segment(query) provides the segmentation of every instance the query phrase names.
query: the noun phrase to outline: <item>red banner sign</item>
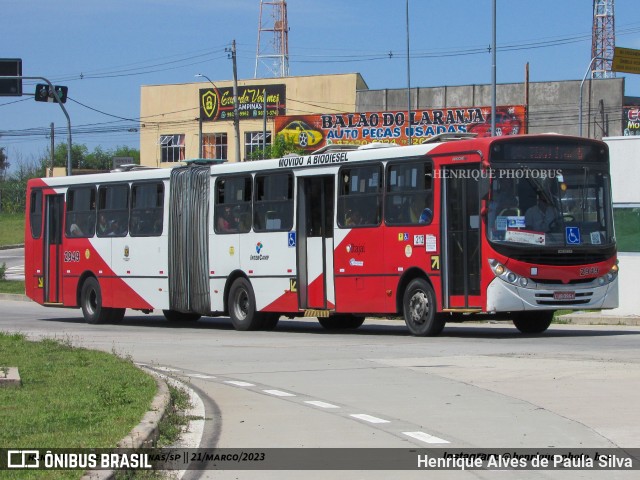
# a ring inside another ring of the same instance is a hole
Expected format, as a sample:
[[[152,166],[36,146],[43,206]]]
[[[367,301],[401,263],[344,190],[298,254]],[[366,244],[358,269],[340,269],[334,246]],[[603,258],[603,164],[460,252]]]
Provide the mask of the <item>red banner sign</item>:
[[[411,127],[407,119],[407,111],[349,113],[294,116],[279,116],[275,118],[275,132],[302,148],[311,151],[329,144],[365,144],[374,142],[393,143],[407,146],[410,135],[412,144],[418,144],[435,135],[456,132],[476,132],[480,136],[488,136],[491,128],[491,107],[469,107],[420,110],[411,112]],[[526,133],[526,108],[522,106],[501,106],[496,109],[496,136]]]

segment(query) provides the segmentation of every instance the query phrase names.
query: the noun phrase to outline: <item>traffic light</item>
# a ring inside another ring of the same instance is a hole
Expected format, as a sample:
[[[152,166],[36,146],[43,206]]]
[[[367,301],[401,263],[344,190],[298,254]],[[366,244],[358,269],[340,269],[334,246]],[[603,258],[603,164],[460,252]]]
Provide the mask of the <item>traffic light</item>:
[[[0,59],[0,76],[11,76],[22,77],[22,59]],[[0,96],[22,96],[22,78],[17,79],[0,79]]]
[[[57,102],[57,101],[50,86],[46,84],[37,84],[36,87],[34,97],[36,101],[47,102]],[[54,86],[56,92],[59,98],[61,103],[65,103],[67,98],[68,87],[64,86]]]

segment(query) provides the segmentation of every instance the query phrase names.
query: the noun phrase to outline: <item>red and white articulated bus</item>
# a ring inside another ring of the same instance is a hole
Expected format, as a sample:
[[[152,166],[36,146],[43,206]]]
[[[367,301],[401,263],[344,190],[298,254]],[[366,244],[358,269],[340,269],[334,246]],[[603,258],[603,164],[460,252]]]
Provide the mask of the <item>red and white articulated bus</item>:
[[[555,310],[616,308],[618,301],[618,282],[607,145],[599,141],[551,134],[455,139],[438,138],[421,145],[396,147],[377,145],[322,150],[312,154],[246,163],[191,164],[170,169],[142,169],[91,175],[35,179],[28,183],[25,241],[26,294],[41,305],[81,308],[87,323],[120,322],[127,308],[148,312],[159,308],[169,320],[196,320],[202,316],[229,316],[237,330],[272,329],[281,317],[314,316],[326,329],[359,328],[366,316],[401,316],[413,336],[439,335],[447,322],[490,318],[511,320],[522,333],[539,333],[547,330]]]

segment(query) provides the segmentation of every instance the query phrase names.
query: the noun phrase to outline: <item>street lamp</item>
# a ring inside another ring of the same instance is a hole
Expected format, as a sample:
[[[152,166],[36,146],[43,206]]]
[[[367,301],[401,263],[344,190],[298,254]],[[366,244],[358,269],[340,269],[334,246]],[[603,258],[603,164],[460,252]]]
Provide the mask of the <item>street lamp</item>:
[[[582,136],[582,131],[583,117],[582,113],[583,93],[583,86],[585,81],[588,74],[591,69],[593,62],[598,59],[604,59],[601,57],[593,57],[589,63],[588,67],[584,75],[580,85],[579,109],[579,136]]]

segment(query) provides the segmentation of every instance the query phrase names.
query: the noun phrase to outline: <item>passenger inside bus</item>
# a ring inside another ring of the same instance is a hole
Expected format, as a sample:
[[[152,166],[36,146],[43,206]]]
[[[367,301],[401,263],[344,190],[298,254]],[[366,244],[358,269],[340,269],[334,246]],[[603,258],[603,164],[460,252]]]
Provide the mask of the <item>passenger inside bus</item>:
[[[537,203],[528,209],[525,214],[525,224],[527,229],[539,232],[548,232],[552,230],[554,222],[558,219],[558,212],[554,207],[550,205],[542,192],[538,192],[537,199]]]
[[[233,213],[230,205],[226,205],[223,207],[222,214],[218,217],[217,224],[217,229],[219,232],[226,233],[233,232],[237,229],[236,225],[237,223]]]
[[[520,210],[518,207],[518,200],[514,192],[514,183],[508,179],[500,179],[495,192],[495,195],[490,205],[490,212],[495,213],[494,217],[499,216],[520,215]]]
[[[494,181],[492,186],[493,190],[491,199],[488,205],[488,225],[491,227],[490,232],[492,240],[504,240],[506,230],[507,230],[508,219],[505,217],[520,217],[521,213],[520,204],[518,198],[515,194],[517,190],[517,185],[514,180],[501,178]]]
[[[430,224],[433,218],[433,213],[430,207],[432,203],[432,197],[429,192],[423,200],[420,196],[414,196],[411,203],[409,210],[410,223],[415,224]]]
[[[97,229],[98,235],[104,236],[109,234],[109,226],[106,217],[102,212],[99,216],[99,219]]]
[[[69,236],[74,237],[79,237],[83,236],[83,232],[77,224],[73,223],[74,224],[71,224],[69,232],[70,232]]]
[[[349,209],[345,214],[345,226],[357,226],[363,224],[363,219],[361,213],[356,209]]]

